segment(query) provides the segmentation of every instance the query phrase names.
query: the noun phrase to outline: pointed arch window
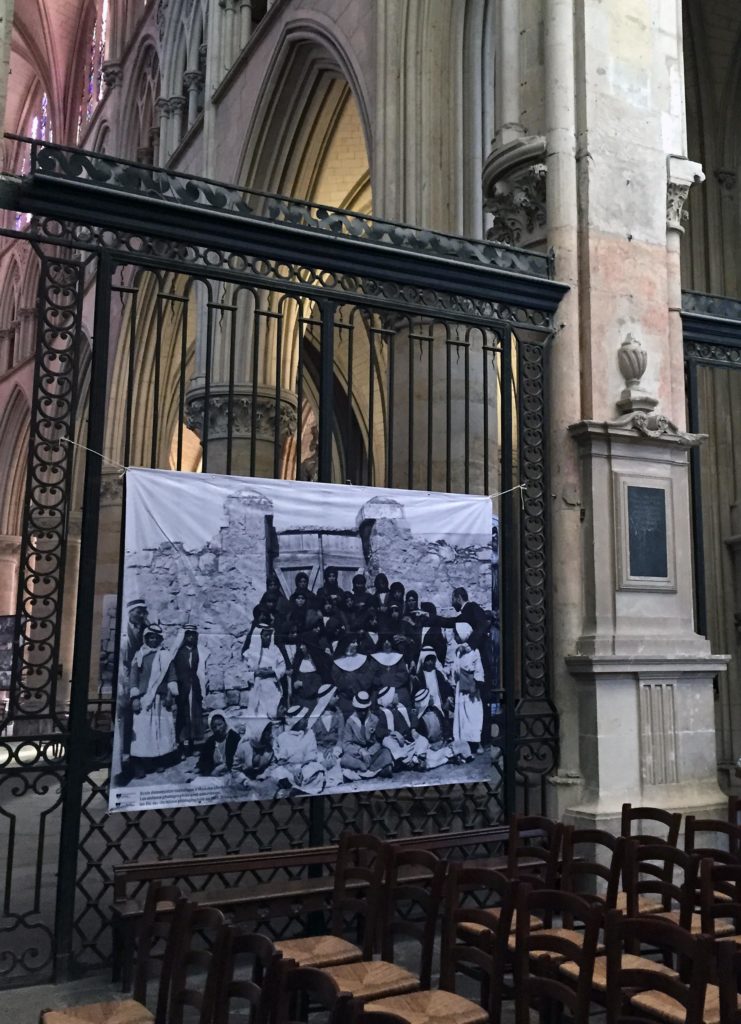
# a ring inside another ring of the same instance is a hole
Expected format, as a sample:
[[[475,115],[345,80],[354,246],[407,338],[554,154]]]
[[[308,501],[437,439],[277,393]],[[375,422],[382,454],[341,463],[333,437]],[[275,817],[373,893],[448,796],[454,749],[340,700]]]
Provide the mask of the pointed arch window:
[[[94,20],[87,50],[82,96],[78,113],[77,142],[79,143],[82,132],[91,119],[98,103],[102,99],[104,90],[103,65],[106,55],[106,44],[108,29],[109,0],[103,0]]]
[[[35,140],[53,142],[53,130],[49,110],[48,94],[43,91],[37,108],[30,118],[30,124],[28,128],[28,134]],[[15,229],[19,230],[30,222],[30,214],[17,213],[15,217]],[[25,174],[28,157],[27,151],[25,149],[20,169],[20,175]]]

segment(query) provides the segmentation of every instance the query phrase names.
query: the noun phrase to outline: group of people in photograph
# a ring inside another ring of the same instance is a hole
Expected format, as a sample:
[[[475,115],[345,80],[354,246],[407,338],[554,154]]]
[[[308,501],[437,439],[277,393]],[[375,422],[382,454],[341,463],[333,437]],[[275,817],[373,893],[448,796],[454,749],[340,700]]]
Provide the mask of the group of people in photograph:
[[[208,692],[196,623],[185,624],[172,644],[165,646],[161,627],[149,621],[144,600],[131,601],[121,660],[129,688],[123,750],[131,776],[141,778],[195,754],[191,781],[228,776],[231,783],[247,787],[267,784],[275,796],[293,792],[316,793],[356,780],[383,779],[403,771],[427,772],[447,764],[471,761],[484,747],[485,702],[494,671],[490,613],[470,598],[464,586],[451,592],[452,614],[443,615],[416,591],[379,573],[371,586],[363,573],[354,574],[349,591],[340,586],[340,570],[328,566],[319,588],[312,592],[308,573],[296,572],[291,593],[287,596],[276,573],[268,575],[265,591],[255,608],[241,649],[246,681],[246,706],[212,710],[205,729],[204,698]]]

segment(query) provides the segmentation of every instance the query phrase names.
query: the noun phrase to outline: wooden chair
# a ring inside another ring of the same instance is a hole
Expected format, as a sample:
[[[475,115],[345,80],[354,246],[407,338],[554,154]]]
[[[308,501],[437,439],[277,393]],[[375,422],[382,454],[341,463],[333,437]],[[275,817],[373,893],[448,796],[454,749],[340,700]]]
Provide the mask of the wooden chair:
[[[559,867],[563,829],[562,824],[546,817],[513,815],[510,820],[510,835],[507,848],[507,866],[506,873],[509,878],[525,881],[534,886],[540,885],[546,888],[556,888],[558,883]],[[525,836],[529,832],[536,832],[537,836]],[[534,859],[540,863],[534,865],[530,862]]]
[[[279,971],[278,994],[275,1003],[272,1024],[303,1024],[293,1018],[293,1007],[300,1003],[307,1005],[309,1001],[327,1011],[326,1024],[344,1024],[348,1021],[352,1006],[352,998],[349,993],[342,992],[331,977],[317,968],[298,967],[289,961],[283,960]]]
[[[198,1024],[211,1024],[214,1011],[225,970],[229,936],[229,930],[223,913],[216,908],[198,907],[193,904],[187,904],[188,911],[180,922],[179,944],[175,956],[175,966],[173,971],[171,992],[167,1016],[167,1024],[184,1024],[184,1008],[189,1007],[197,1011]],[[194,971],[199,976],[192,978]]]
[[[381,902],[377,896],[382,888],[385,873],[386,845],[374,836],[358,833],[344,832],[340,838],[335,873],[330,934],[282,940],[274,944],[281,954],[301,967],[323,967],[371,959],[374,953]],[[346,927],[346,918],[352,915],[362,926],[362,944],[353,943],[343,937]],[[360,891],[356,886],[348,887],[351,882],[365,882]]]
[[[106,1001],[69,1007],[60,1010],[41,1011],[40,1024],[166,1024],[173,971],[182,926],[188,913],[188,904],[177,886],[166,886],[154,880],[149,885],[135,945],[136,963],[132,998],[118,1001]],[[155,977],[159,981],[154,1013],[146,1007],[149,984]],[[161,957],[154,956],[157,946],[164,943],[164,949]]]
[[[741,943],[741,864],[727,864],[715,863],[711,858],[702,858],[700,865],[700,915],[702,932],[716,939],[735,935],[737,943]]]
[[[728,823],[735,825],[741,824],[738,816],[741,812],[741,796],[735,796],[731,795],[728,799]]]
[[[632,843],[628,845],[624,874],[626,881],[626,910],[629,918],[650,914],[662,917],[698,934],[701,932],[701,916],[694,912],[695,896],[698,880],[699,858],[664,843],[639,845]]]
[[[602,914],[602,908],[572,893],[555,890],[532,889],[526,885],[518,887],[516,899],[516,940],[514,956],[515,998],[515,1024],[529,1024],[530,1012],[536,1001],[568,1007],[571,1013],[574,1024],[587,1024],[591,1003],[592,981]],[[576,964],[578,970],[574,978],[560,972],[558,967],[565,962]],[[531,920],[537,921],[537,927],[531,930]],[[569,927],[563,927],[564,918],[569,920]]]
[[[350,992],[356,1000],[371,1000],[394,996],[430,987],[434,941],[439,915],[447,864],[429,851],[412,849],[404,851],[389,849],[384,894],[382,945],[382,960],[369,959],[323,968],[342,991]],[[394,964],[394,941],[401,936],[411,938],[420,945],[420,976]]]
[[[590,902],[599,905],[604,912],[616,907],[624,868],[627,839],[602,830],[594,829],[577,829],[571,826],[565,826],[563,834],[563,857],[560,889],[578,894]]]
[[[636,839],[640,842],[648,842],[652,844],[659,842],[665,842],[671,846],[677,846],[682,816],[679,812],[670,812],[662,808],[644,806],[634,807],[628,802],[622,805],[621,826],[621,836]],[[649,823],[659,827],[659,831],[645,828]]]
[[[509,896],[496,923],[486,910],[470,906],[470,896],[474,891],[490,903],[499,890],[502,874],[490,869],[451,864],[446,882],[442,931],[440,985],[439,989],[423,990],[367,1003],[366,1010],[371,1014],[380,1012],[396,1014],[417,1024],[438,1024],[446,1021],[458,1024],[499,1024],[501,1013],[503,974],[508,957],[507,944],[510,932],[515,884],[509,883]],[[478,1003],[457,994],[455,990],[456,976],[459,972],[472,973],[482,981],[482,1002]],[[460,940],[466,924],[478,925],[473,941]]]
[[[716,958],[719,983],[719,1016],[720,1024],[741,1024],[741,1001],[739,997],[739,979],[741,975],[741,949],[734,941],[724,941],[717,944],[716,949]]]
[[[711,996],[708,983],[712,957],[712,940],[707,936],[694,936],[671,922],[650,917],[627,918],[615,911],[608,913],[605,934],[607,965],[606,1023],[613,1024],[626,1020],[639,1019],[679,1024],[710,1024],[714,1014],[719,1015],[719,1000],[716,988]],[[659,971],[641,964],[626,963],[625,951],[643,943],[661,950],[667,959],[673,959],[679,969]]]
[[[709,857],[717,862],[728,863],[738,863],[741,856],[741,826],[727,823],[721,820],[705,819],[699,819],[692,815],[687,815],[685,822],[685,851],[697,855],[702,858]],[[704,845],[699,841],[702,836],[725,836],[725,846],[717,846],[717,838],[712,845]]]
[[[268,937],[259,934],[239,932],[232,928],[229,932],[224,973],[220,981],[214,1011],[213,1024],[228,1024],[233,1000],[245,1001],[250,1009],[250,1024],[269,1024],[271,1011],[277,998],[282,956]],[[248,977],[243,976],[245,967],[250,972]]]

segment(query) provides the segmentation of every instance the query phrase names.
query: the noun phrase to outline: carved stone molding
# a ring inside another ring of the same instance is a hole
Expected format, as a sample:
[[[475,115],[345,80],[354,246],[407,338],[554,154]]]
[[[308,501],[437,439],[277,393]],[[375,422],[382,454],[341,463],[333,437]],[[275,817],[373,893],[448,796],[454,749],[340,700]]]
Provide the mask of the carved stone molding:
[[[121,505],[122,500],[123,478],[121,472],[114,469],[104,468],[102,473],[100,495],[100,502],[101,506]]]
[[[631,411],[611,421],[581,421],[570,426],[568,432],[578,440],[591,436],[611,436],[625,440],[651,440],[687,448],[697,447],[705,441],[708,435],[683,432],[664,415],[645,411]]]
[[[102,77],[107,90],[111,90],[122,85],[123,78],[123,67],[121,62],[109,60],[102,63]]]
[[[277,436],[281,442],[297,430],[297,399],[289,392],[282,392],[276,409],[275,390],[270,388],[258,388],[254,397],[251,385],[234,388],[230,397],[228,386],[212,385],[209,390],[208,403],[208,438],[213,441],[229,439],[230,433],[233,440],[243,440],[252,437],[253,425],[253,396],[254,400],[254,421],[255,435],[258,440],[272,442]],[[202,440],[204,431],[204,411],[206,407],[205,388],[200,387],[191,389],[186,405],[186,423]]]
[[[670,156],[667,160],[667,229],[684,232],[683,221],[688,220],[688,212],[684,208],[691,185],[705,181],[705,177],[701,164],[683,158]]]
[[[714,175],[724,195],[732,199],[737,184],[737,176],[736,172],[730,170],[720,169],[715,171]]]
[[[492,151],[485,164],[482,176],[485,209],[493,215],[493,223],[487,234],[487,239],[503,244],[529,247],[544,244],[546,231],[546,188],[545,139],[540,136],[522,136]]]

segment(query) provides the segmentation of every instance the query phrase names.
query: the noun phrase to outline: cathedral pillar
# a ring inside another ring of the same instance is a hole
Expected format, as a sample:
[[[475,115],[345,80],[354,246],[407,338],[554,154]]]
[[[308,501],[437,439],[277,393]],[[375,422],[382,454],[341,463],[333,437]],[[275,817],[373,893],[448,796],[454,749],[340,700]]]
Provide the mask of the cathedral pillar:
[[[638,2],[617,8],[594,0],[546,0],[543,10],[545,102],[538,130],[545,140],[547,243],[555,251],[555,276],[571,287],[555,316],[550,390],[553,612],[553,686],[561,724],[561,766],[551,779],[552,811],[583,824],[617,827],[623,800],[702,813],[719,809],[723,799],[717,784],[712,680],[727,664],[695,630],[693,612],[688,451],[703,440],[686,433],[677,246],[682,202],[692,182],[702,181],[701,169],[686,160],[681,18],[676,4],[654,8]]]

